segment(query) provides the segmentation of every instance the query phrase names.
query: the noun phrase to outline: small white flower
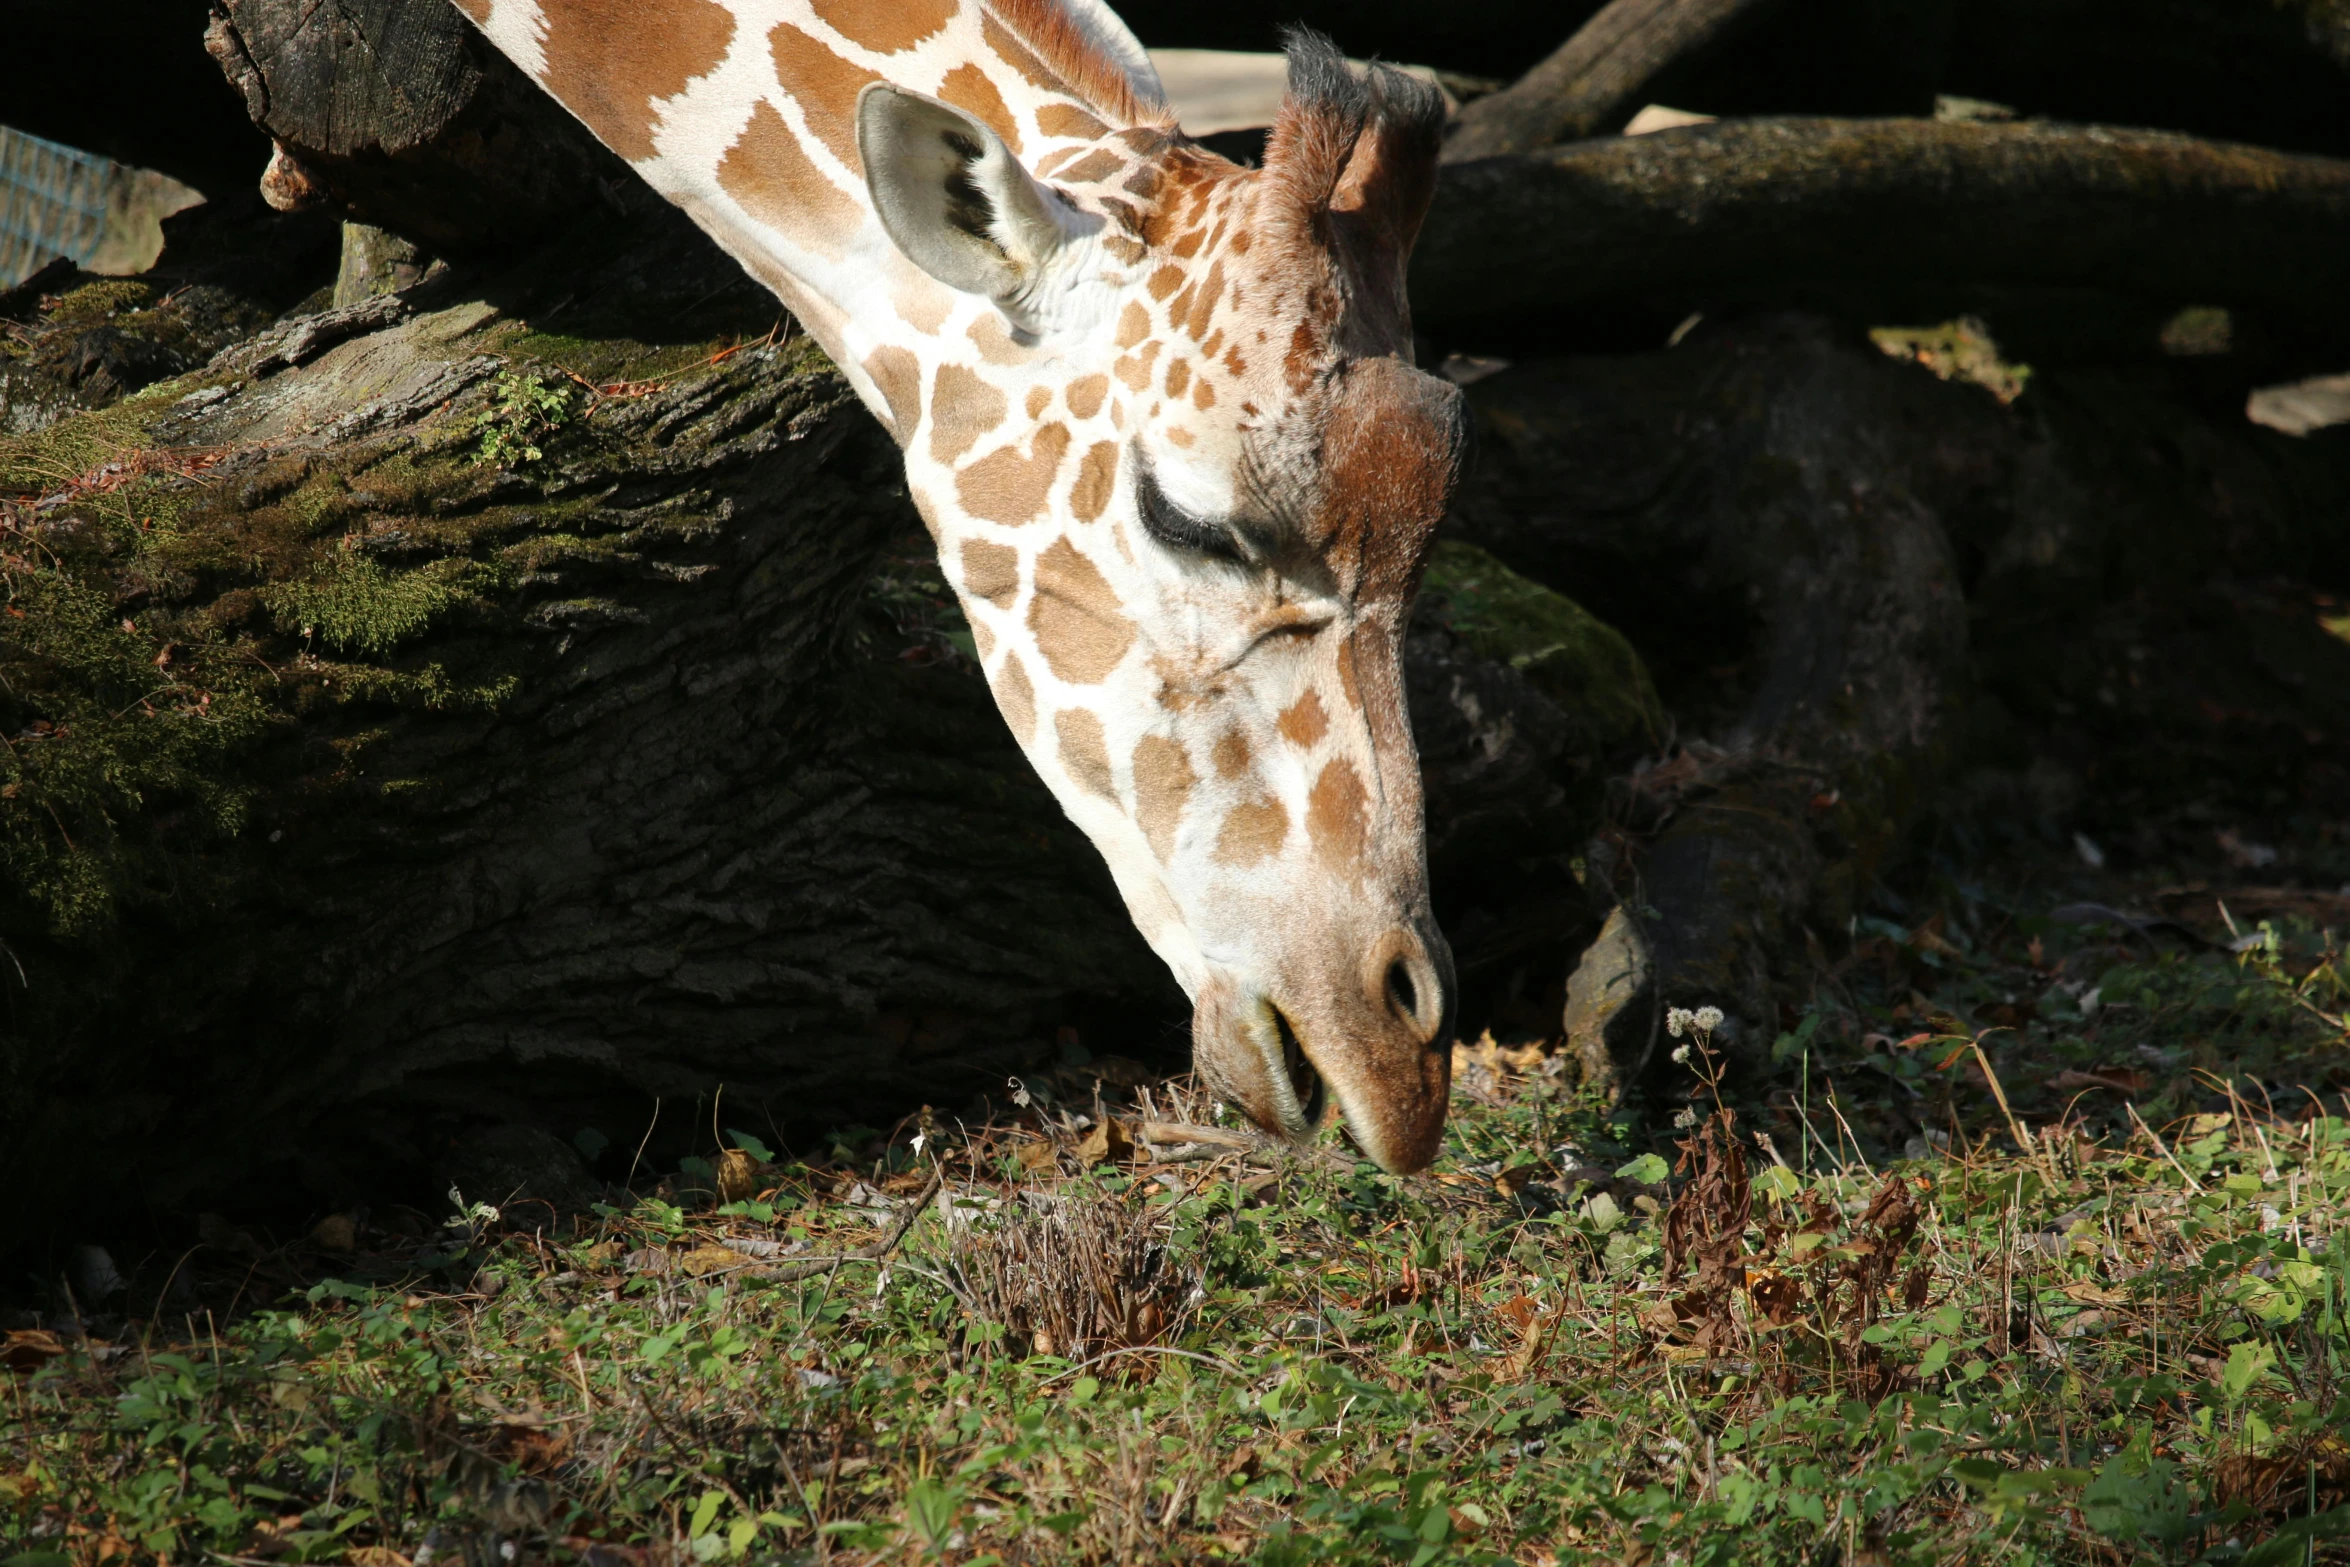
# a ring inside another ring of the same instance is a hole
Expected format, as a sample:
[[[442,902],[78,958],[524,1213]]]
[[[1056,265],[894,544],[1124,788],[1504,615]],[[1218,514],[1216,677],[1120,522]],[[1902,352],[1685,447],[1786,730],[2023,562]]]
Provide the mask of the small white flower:
[[[1031,1096],[1020,1079],[1016,1077],[1008,1077],[1007,1086],[1012,1092],[1014,1103],[1023,1108],[1030,1106],[1033,1102]]]
[[[1720,1027],[1724,1020],[1724,1013],[1717,1007],[1708,1005],[1696,1010],[1692,1020],[1694,1025],[1701,1033],[1709,1034]]]
[[[1691,1047],[1687,1044],[1683,1044],[1672,1051],[1670,1059],[1676,1064],[1686,1065],[1690,1059]]]
[[[1694,1109],[1684,1108],[1675,1115],[1674,1124],[1676,1128],[1686,1130],[1696,1126],[1699,1118]]]
[[[912,1151],[918,1158],[921,1154],[927,1140],[927,1132],[918,1132],[911,1141]]]
[[[1670,1008],[1666,1016],[1666,1025],[1668,1033],[1676,1039],[1682,1038],[1694,1019],[1694,1014],[1687,1009]]]

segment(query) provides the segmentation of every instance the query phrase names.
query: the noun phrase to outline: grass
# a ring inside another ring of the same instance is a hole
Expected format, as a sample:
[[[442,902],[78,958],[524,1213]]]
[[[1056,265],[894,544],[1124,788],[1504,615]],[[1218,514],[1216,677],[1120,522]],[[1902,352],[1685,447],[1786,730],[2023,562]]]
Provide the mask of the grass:
[[[15,1567],[115,1561],[674,1562],[2349,1562],[2350,1119],[2314,1099],[2272,1105],[2263,1085],[2340,1070],[2338,957],[2307,929],[2271,927],[2245,952],[2123,960],[2097,931],[2025,921],[1974,947],[1964,922],[1870,938],[1778,1045],[1779,1076],[1729,1078],[1694,1029],[1670,1132],[1577,1098],[1542,1041],[1463,1044],[1447,1150],[1430,1176],[1397,1181],[1327,1145],[1303,1157],[1250,1147],[1183,1081],[1102,1097],[1119,1064],[1063,1069],[969,1126],[931,1113],[782,1161],[749,1135],[584,1216],[452,1197],[451,1215],[329,1215],[307,1239],[273,1248],[216,1219],[178,1285],[148,1283],[137,1315],[15,1330],[0,1391],[0,1559]],[[2188,1047],[2166,1080],[2135,1047],[2191,1035],[2263,1066],[2200,1078]],[[2023,988],[2046,1015],[1979,1035],[1963,1013]],[[2128,1091],[2058,1086],[2120,1054],[2142,1070]],[[1907,1137],[1895,1104],[1938,1104],[1942,1126]],[[1943,981],[1932,1000],[1908,979],[1930,957]]]

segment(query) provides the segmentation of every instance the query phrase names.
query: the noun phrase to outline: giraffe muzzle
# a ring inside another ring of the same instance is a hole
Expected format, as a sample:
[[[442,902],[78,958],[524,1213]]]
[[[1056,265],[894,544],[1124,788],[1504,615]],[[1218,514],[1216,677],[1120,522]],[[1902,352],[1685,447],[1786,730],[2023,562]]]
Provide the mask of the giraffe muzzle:
[[[1194,1011],[1195,1056],[1204,1074],[1264,1131],[1302,1144],[1320,1131],[1335,1101],[1358,1145],[1386,1170],[1408,1174],[1428,1165],[1440,1142],[1449,1078],[1448,1029],[1450,998],[1449,954],[1442,943],[1399,928],[1371,945],[1362,963],[1329,984],[1289,982],[1260,991],[1222,975],[1202,989]]]

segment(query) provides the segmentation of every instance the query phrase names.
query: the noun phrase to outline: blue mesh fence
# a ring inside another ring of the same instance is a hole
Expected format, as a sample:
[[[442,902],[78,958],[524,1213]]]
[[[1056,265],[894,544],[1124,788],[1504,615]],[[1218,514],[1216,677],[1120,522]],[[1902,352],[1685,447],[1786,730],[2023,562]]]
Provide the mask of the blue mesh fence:
[[[0,125],[0,288],[12,286],[59,256],[83,262],[96,252],[106,232],[109,194],[119,166],[104,158]]]

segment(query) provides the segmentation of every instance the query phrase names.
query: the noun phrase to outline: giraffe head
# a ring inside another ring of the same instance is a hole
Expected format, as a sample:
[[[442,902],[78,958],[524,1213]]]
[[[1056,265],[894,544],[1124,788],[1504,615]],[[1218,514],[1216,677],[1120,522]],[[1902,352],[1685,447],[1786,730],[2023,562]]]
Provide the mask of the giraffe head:
[[[1334,1097],[1359,1143],[1389,1170],[1420,1169],[1436,1152],[1448,1088],[1451,959],[1429,909],[1417,759],[1405,709],[1399,642],[1432,535],[1455,479],[1465,428],[1457,390],[1412,368],[1404,267],[1433,186],[1442,102],[1433,89],[1389,69],[1358,75],[1326,40],[1293,38],[1288,93],[1260,170],[1233,165],[1157,123],[1112,130],[1084,107],[1047,102],[1022,119],[991,103],[870,84],[857,102],[857,144],[880,225],[921,276],[898,310],[927,326],[933,353],[881,346],[862,361],[906,451],[910,485],[964,603],[1000,710],[1067,812],[1101,849],[1138,926],[1193,997],[1197,1065],[1262,1128],[1302,1138]]]

